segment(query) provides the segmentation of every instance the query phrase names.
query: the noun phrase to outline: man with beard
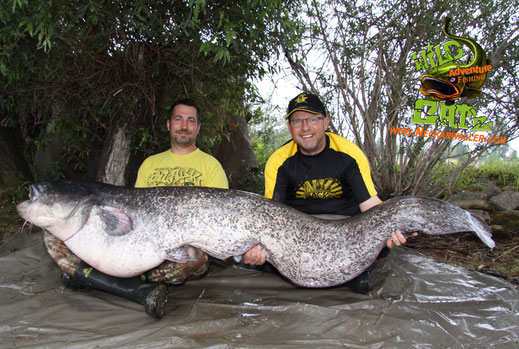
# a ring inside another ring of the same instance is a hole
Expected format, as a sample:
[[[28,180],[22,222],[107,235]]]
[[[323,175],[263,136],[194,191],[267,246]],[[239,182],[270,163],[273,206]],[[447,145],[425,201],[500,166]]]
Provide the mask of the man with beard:
[[[161,153],[149,157],[144,161],[139,169],[135,187],[178,186],[199,186],[223,188],[228,188],[227,178],[220,163],[213,157],[197,148],[196,143],[197,136],[200,130],[201,122],[200,110],[192,100],[186,99],[174,102],[172,111],[166,125],[170,135],[171,148]]]
[[[152,269],[139,277],[129,278],[117,278],[100,272],[83,262],[69,250],[63,242],[46,231],[44,237],[44,243],[50,256],[54,259],[63,271],[62,280],[65,286],[76,289],[95,289],[126,298],[144,305],[146,312],[156,318],[162,318],[167,300],[167,284],[180,284],[189,279],[196,279],[202,277],[209,267],[209,256],[196,247],[188,247],[189,261],[183,264],[167,261]],[[171,148],[161,153],[148,157],[142,164],[139,169],[135,187],[180,186],[197,186],[214,187],[228,189],[228,181],[221,164],[213,157],[197,148],[196,143],[197,136],[200,130],[201,121],[200,110],[192,99],[183,99],[174,103],[171,113],[166,125],[170,135]]]

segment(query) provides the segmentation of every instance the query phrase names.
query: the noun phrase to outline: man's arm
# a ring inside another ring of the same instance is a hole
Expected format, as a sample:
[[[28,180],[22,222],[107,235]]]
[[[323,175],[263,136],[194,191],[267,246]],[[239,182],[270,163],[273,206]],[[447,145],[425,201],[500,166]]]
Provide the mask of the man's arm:
[[[359,204],[359,205],[361,212],[364,212],[375,206],[380,204],[383,203],[381,199],[377,196],[379,195],[374,195],[367,200]]]

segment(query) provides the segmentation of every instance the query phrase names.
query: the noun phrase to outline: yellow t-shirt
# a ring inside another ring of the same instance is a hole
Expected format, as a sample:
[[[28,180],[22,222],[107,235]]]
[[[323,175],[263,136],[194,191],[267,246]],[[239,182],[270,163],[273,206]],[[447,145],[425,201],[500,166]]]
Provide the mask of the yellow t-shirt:
[[[228,189],[228,182],[224,171],[220,163],[212,156],[198,149],[188,154],[184,155],[175,154],[169,149],[163,152],[153,155],[144,160],[139,169],[135,187],[140,188],[147,187],[170,186],[197,186],[212,187]]]

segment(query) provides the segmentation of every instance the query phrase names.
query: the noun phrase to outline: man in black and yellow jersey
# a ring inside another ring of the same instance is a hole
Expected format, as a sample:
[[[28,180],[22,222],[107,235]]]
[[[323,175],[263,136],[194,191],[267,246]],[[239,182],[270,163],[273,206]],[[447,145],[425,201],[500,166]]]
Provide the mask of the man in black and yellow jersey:
[[[301,93],[290,101],[287,113],[288,127],[293,139],[274,152],[268,160],[265,170],[265,196],[293,207],[305,213],[328,219],[338,219],[359,214],[383,202],[377,195],[370,173],[369,162],[359,147],[342,137],[326,131],[329,124],[329,119],[324,106],[318,96],[308,93]],[[265,264],[265,255],[260,246],[256,246],[244,255],[244,262],[253,265]],[[352,288],[364,294],[368,291],[369,272],[365,272],[351,283]],[[387,242],[389,248],[406,242],[405,236],[397,230]]]

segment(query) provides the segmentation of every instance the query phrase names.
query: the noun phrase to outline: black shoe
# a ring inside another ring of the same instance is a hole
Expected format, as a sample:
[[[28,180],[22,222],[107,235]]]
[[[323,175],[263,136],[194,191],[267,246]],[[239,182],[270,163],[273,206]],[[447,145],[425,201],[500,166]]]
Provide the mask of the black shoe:
[[[74,282],[73,278],[63,271],[61,275],[61,280],[63,285],[68,288],[73,289],[85,289],[86,287],[79,285]]]
[[[144,305],[147,313],[153,317],[159,319],[163,317],[167,301],[168,290],[166,284],[158,283],[150,283],[151,287],[147,290],[141,286],[139,292],[145,292],[144,297],[144,303],[137,301],[139,303]]]
[[[146,312],[154,318],[162,318],[164,314],[165,306],[167,302],[167,287],[165,284],[144,282],[140,277],[124,278],[113,277],[109,275],[102,273],[82,262],[76,270],[73,277],[62,275],[62,280],[65,286],[75,289],[81,288],[94,289],[99,290],[131,300],[140,304],[144,305]]]
[[[362,294],[366,294],[369,293],[369,286],[370,272],[371,271],[367,270],[361,274],[354,279],[348,282],[346,285],[350,287],[354,292]]]

